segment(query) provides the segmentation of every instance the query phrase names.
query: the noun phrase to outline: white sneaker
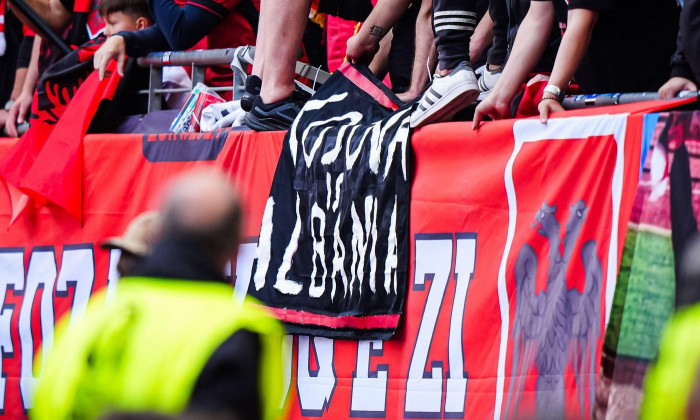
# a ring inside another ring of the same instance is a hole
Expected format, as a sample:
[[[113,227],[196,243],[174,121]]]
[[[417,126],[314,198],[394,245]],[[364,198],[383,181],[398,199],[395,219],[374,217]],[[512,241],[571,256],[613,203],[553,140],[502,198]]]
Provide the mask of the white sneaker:
[[[503,67],[497,69],[492,71],[485,67],[484,68],[480,78],[478,80],[478,86],[481,93],[478,98],[480,101],[486,98],[491,92],[495,86],[500,76],[501,76]]]
[[[413,112],[410,119],[410,126],[414,128],[435,122],[448,121],[460,110],[475,101],[480,92],[477,83],[476,75],[467,62],[463,61],[446,76],[435,75],[432,84],[422,97],[417,107]]]

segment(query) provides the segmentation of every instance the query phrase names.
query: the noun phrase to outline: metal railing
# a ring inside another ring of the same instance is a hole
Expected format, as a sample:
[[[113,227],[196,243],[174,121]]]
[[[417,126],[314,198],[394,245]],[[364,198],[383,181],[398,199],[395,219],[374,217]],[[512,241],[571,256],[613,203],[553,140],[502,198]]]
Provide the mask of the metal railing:
[[[659,100],[658,92],[642,92],[640,93],[616,93],[598,94],[578,95],[566,96],[562,102],[562,106],[566,109],[577,109],[595,106],[602,106],[624,104],[646,101]],[[700,93],[696,91],[682,91],[675,98],[682,98],[697,97]]]
[[[250,45],[236,48],[174,52],[170,51],[153,53],[138,59],[138,64],[143,67],[150,67],[150,78],[148,90],[143,90],[138,93],[149,94],[148,108],[149,112],[160,110],[164,93],[174,93],[187,92],[191,89],[167,89],[162,87],[162,67],[167,66],[192,66],[192,86],[200,82],[204,82],[206,67],[216,65],[230,65],[234,71],[232,85],[224,87],[211,87],[215,91],[233,91],[233,99],[239,99],[243,92],[247,75],[246,68],[253,63],[256,48]],[[566,96],[562,104],[565,109],[577,109],[595,106],[613,105],[655,100],[659,99],[657,92],[643,92],[639,93],[615,93],[580,95]],[[329,73],[306,63],[297,62],[295,71],[299,75],[314,81],[320,86],[330,77]],[[680,98],[698,96],[699,92],[689,91],[683,91],[676,97]]]
[[[150,67],[149,88],[138,93],[149,94],[148,112],[156,111],[161,109],[163,94],[187,92],[191,89],[168,89],[162,87],[162,67],[167,66],[180,66],[192,68],[192,86],[204,81],[206,68],[215,65],[230,65],[234,72],[231,86],[209,88],[215,91],[233,91],[233,99],[239,99],[243,92],[247,75],[246,67],[253,64],[255,47],[251,46],[242,46],[244,47],[221,49],[184,51],[180,52],[155,52],[138,59],[138,64],[143,67]],[[297,62],[295,70],[296,74],[302,77],[314,80],[316,84],[321,85],[330,77],[330,73],[306,63]]]

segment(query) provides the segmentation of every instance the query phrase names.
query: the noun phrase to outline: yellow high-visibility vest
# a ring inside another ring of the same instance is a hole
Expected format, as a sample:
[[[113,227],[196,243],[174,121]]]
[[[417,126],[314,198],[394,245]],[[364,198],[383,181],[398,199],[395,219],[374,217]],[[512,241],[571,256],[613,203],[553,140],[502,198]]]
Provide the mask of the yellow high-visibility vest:
[[[30,412],[31,419],[92,419],[113,411],[149,411],[175,415],[186,407],[197,379],[207,361],[217,348],[236,331],[243,329],[259,334],[260,343],[259,392],[263,420],[280,419],[283,390],[282,343],[285,329],[264,308],[248,300],[241,305],[232,300],[232,288],[227,284],[132,277],[120,280],[115,299],[105,302],[105,290],[98,293],[91,301],[83,319],[73,325],[68,325],[68,316],[61,320],[56,330],[56,342],[44,364],[34,398],[34,407]]]
[[[687,413],[689,398],[694,385],[698,379],[700,363],[700,303],[677,311],[667,326],[663,334],[656,364],[650,368],[646,377],[640,418],[645,419],[683,419],[687,417]]]

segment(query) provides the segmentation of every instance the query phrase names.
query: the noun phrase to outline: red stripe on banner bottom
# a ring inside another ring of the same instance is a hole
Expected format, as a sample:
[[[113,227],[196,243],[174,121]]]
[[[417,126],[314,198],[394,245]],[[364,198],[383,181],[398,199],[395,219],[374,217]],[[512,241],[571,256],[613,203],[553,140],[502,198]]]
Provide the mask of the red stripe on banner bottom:
[[[376,315],[363,317],[355,316],[328,316],[302,311],[278,308],[264,307],[273,313],[280,321],[303,325],[312,325],[331,328],[381,329],[388,329],[395,328],[398,324],[400,315]]]
[[[394,110],[396,110],[400,107],[392,101],[382,90],[370,81],[351,65],[349,63],[345,63],[337,70],[342,73],[352,82],[375,99],[383,106]]]

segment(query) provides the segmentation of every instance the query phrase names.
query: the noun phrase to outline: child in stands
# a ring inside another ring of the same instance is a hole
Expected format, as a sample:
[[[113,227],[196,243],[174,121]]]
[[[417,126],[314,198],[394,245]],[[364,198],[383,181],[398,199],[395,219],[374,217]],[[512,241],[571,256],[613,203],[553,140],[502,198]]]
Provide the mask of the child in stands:
[[[99,4],[99,13],[105,22],[104,35],[108,37],[122,31],[133,31],[145,29],[154,23],[150,13],[147,0],[102,0]],[[183,68],[176,66],[165,66],[163,69],[163,88],[181,88],[185,87],[191,90],[191,80]],[[170,109],[180,109],[184,104],[188,96],[188,92],[170,93],[165,95],[165,99]]]

